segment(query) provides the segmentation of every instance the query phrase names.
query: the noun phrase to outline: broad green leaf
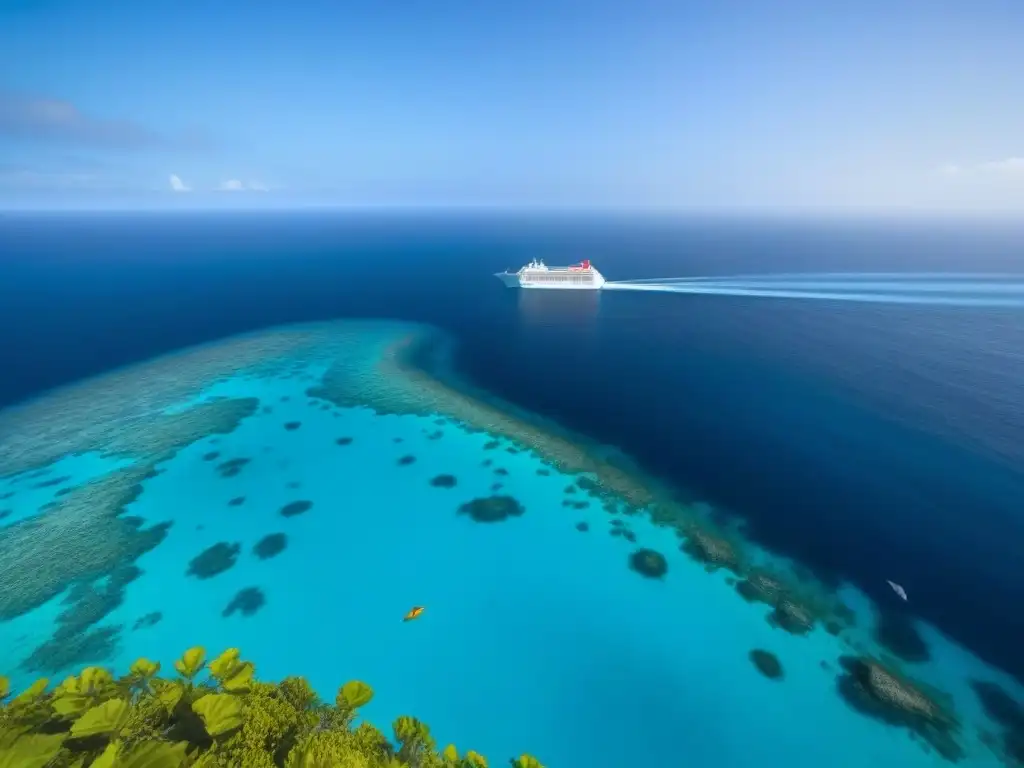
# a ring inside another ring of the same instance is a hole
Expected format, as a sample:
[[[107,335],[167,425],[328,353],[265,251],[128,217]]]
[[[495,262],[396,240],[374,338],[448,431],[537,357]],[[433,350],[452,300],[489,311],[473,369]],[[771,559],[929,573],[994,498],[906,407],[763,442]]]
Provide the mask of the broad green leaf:
[[[130,751],[119,755],[115,768],[179,768],[184,761],[187,742],[178,742],[174,744],[157,741],[144,741],[132,747]],[[97,767],[95,762],[93,768]]]
[[[248,690],[251,686],[252,681],[254,674],[254,665],[249,662],[241,662],[235,669],[230,677],[223,680],[222,684],[224,689],[230,692],[240,692]]]
[[[158,699],[164,706],[168,713],[172,712],[184,694],[184,688],[182,684],[177,682],[173,682],[161,687],[157,693]]]
[[[70,732],[72,737],[86,737],[95,735],[116,733],[123,727],[129,716],[130,710],[128,703],[120,699],[112,699],[86,711],[72,726]]]
[[[87,710],[92,702],[91,698],[82,694],[76,693],[63,693],[52,700],[52,706],[55,712],[63,717],[76,717]]]
[[[20,694],[12,700],[11,704],[24,704],[33,702],[44,692],[49,683],[48,678],[42,678],[37,680]]]
[[[153,662],[145,658],[139,658],[130,666],[130,672],[138,677],[147,678],[154,676],[159,671],[160,667],[159,662]]]
[[[237,673],[241,666],[239,649],[235,648],[229,648],[213,660],[209,664],[211,674],[219,680],[223,680],[232,677]]]
[[[80,677],[84,692],[97,692],[101,691],[112,682],[112,677],[109,671],[100,667],[88,667],[81,672]]]
[[[45,768],[60,751],[66,734],[44,735],[32,734],[23,736],[10,745],[0,748],[0,768]]]
[[[229,694],[213,694],[204,696],[193,703],[192,708],[202,719],[207,732],[212,737],[218,736],[242,726],[242,704],[238,698]]]
[[[189,678],[194,677],[202,668],[204,664],[206,656],[205,649],[197,646],[190,649],[184,653],[182,658],[175,662],[175,669],[183,676]]]
[[[350,681],[343,685],[341,691],[341,697],[348,706],[354,709],[364,706],[373,698],[374,693],[371,687],[360,681]]]
[[[122,742],[115,740],[108,744],[103,753],[93,761],[90,768],[114,768],[118,755],[118,753],[122,746]]]

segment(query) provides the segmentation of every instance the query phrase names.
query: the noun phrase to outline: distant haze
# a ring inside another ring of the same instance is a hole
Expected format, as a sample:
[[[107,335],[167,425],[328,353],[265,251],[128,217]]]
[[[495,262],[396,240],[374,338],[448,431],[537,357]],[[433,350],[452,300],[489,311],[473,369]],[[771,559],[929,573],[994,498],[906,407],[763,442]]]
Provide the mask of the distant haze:
[[[1024,2],[862,1],[854,3],[730,0],[523,0],[513,3],[320,1],[290,3],[70,0],[23,1],[0,8],[0,207],[231,207],[328,205],[649,207],[725,211],[945,211],[1024,214]]]

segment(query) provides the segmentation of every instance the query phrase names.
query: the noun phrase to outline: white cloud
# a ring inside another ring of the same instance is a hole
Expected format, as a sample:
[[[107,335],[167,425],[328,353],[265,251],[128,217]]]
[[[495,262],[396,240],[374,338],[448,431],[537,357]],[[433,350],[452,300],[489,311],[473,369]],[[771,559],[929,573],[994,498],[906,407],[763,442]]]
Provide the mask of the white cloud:
[[[982,167],[984,170],[996,173],[1024,177],[1024,156],[1019,157],[1011,157],[997,161],[985,163]]]
[[[1019,178],[1024,179],[1024,156],[1010,157],[999,160],[967,165],[948,163],[938,168],[937,173],[942,176],[949,178],[959,178],[1004,177]]]
[[[191,188],[183,182],[179,176],[175,174],[171,174],[169,177],[169,182],[171,190],[179,193],[186,192],[190,192]]]
[[[247,191],[266,192],[270,190],[269,186],[262,182],[254,181],[246,182],[236,179],[229,179],[221,183],[216,189],[220,191],[232,192]]]

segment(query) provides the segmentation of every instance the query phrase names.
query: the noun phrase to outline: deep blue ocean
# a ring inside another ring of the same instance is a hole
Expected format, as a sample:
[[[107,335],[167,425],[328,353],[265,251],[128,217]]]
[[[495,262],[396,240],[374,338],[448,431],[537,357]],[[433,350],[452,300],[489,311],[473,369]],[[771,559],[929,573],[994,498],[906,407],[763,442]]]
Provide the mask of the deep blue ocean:
[[[590,258],[608,279],[813,271],[921,271],[1024,272],[1024,226],[985,222],[866,220],[827,221],[580,214],[308,212],[9,214],[0,219],[0,406],[12,405],[46,390],[191,346],[283,324],[349,318],[393,319],[435,325],[455,338],[457,370],[483,390],[633,457],[643,469],[743,525],[748,537],[772,554],[799,562],[830,583],[848,585],[904,620],[919,620],[974,657],[1024,683],[1024,399],[1024,310],[912,306],[691,295],[519,291],[504,289],[491,273],[540,257],[555,265]],[[548,768],[625,766],[622,755],[606,763],[549,758]],[[547,719],[522,737],[553,744]],[[911,599],[903,604],[886,582],[902,583]],[[840,765],[870,764],[847,753]],[[685,727],[651,715],[660,728]],[[553,632],[551,642],[576,642]],[[746,765],[725,756],[719,765]]]

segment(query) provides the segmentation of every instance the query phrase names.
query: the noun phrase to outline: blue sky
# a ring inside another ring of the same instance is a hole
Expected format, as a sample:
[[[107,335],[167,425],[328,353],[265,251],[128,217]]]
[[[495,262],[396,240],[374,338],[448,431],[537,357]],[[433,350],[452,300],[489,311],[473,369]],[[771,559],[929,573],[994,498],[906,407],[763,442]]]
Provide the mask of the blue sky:
[[[722,209],[923,209],[1024,210],[1024,2],[915,0],[661,0],[452,0],[260,2],[177,0],[6,0],[0,4],[0,206],[440,205],[641,206]]]

